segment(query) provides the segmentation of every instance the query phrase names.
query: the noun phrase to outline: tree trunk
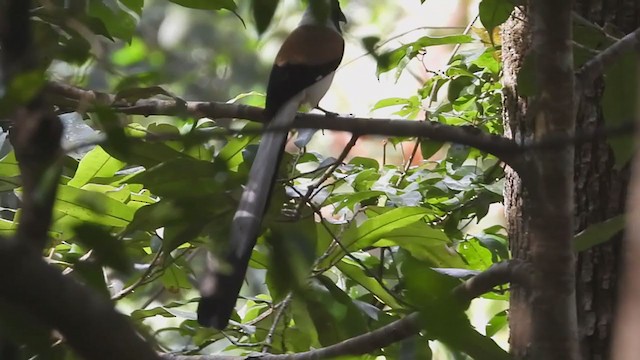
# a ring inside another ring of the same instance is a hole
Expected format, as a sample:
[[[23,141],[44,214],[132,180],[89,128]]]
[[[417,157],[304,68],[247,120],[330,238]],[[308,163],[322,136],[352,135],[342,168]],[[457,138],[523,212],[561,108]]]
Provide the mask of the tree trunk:
[[[576,299],[581,359],[608,359],[609,355],[613,314],[614,310],[618,267],[620,255],[620,236],[611,241],[580,253],[577,258],[576,269]],[[613,154],[606,142],[598,140],[577,146],[575,150],[574,187],[575,211],[574,225],[576,233],[592,225],[623,213],[629,174],[627,166],[620,170],[614,168]],[[525,98],[518,96],[516,85],[517,77],[531,44],[528,23],[525,13],[518,11],[504,27],[503,36],[504,85],[504,112],[507,132],[515,139],[523,141],[532,137],[533,127],[525,116],[529,105]],[[590,21],[604,27],[617,29],[626,34],[640,26],[640,4],[635,0],[576,0],[574,7],[575,12]],[[520,179],[514,172],[509,171],[505,188],[505,202],[512,254],[516,258],[530,260],[531,245],[527,237],[530,225],[523,213],[528,201],[533,201],[523,189]],[[511,294],[510,323],[512,352],[516,358],[526,358],[531,339],[529,332],[531,317],[531,306],[522,289],[514,288]],[[600,104],[603,91],[603,82],[600,78],[592,87],[583,89],[578,102],[576,126],[579,132],[601,129],[605,126]]]

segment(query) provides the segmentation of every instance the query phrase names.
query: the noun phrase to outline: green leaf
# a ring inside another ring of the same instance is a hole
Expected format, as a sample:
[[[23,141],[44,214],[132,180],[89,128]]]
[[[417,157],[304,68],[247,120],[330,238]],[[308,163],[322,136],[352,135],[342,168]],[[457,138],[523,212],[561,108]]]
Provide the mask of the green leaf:
[[[258,34],[263,34],[266,30],[271,22],[272,19],[278,4],[279,4],[279,0],[251,0],[252,8],[252,12]]]
[[[384,213],[370,218],[365,221],[358,227],[352,226],[346,231],[340,241],[349,251],[356,251],[371,245],[385,236],[394,230],[411,224],[421,219],[430,213],[428,210],[420,207],[404,207],[390,210]],[[334,263],[346,254],[342,249],[338,248],[318,266],[322,268]],[[373,212],[368,212],[369,215]]]
[[[400,62],[406,58],[409,60],[418,55],[421,50],[427,47],[433,46],[455,44],[463,44],[472,42],[473,38],[468,35],[449,35],[451,36],[435,37],[425,36],[409,44],[403,45],[393,50],[380,54],[377,58],[377,74],[379,75],[399,66]]]
[[[129,138],[123,136],[102,146],[112,156],[131,165],[141,165],[147,168],[152,167],[164,161],[176,158],[185,157],[185,155],[165,144],[157,142],[147,142],[140,139]]]
[[[124,167],[124,163],[108,154],[102,147],[97,146],[84,156],[80,162],[74,176],[67,184],[67,185],[75,187],[81,187],[86,184],[92,179],[96,177],[111,177],[119,170]]]
[[[75,228],[76,239],[83,245],[89,249],[93,249],[93,254],[103,266],[108,266],[124,273],[129,273],[132,269],[132,264],[128,257],[123,241],[119,240],[112,236],[110,232],[103,227],[88,223],[80,223]]]
[[[179,5],[190,8],[206,10],[219,10],[224,9],[232,11],[235,11],[237,7],[233,0],[169,0],[172,2]]]
[[[373,294],[382,302],[393,309],[400,309],[404,307],[380,284],[380,283],[373,278],[367,275],[362,268],[350,259],[344,257],[336,266],[344,275],[356,282]]]
[[[232,138],[222,149],[216,158],[221,160],[228,164],[229,170],[237,170],[240,164],[245,160],[243,156],[243,150],[247,149],[247,145],[255,138],[251,136],[242,136],[240,137]]]
[[[20,169],[17,161],[15,157],[15,152],[11,151],[0,160],[0,176],[5,177],[11,177],[20,175]]]
[[[494,28],[502,24],[507,20],[514,9],[515,6],[512,0],[482,0],[479,5],[479,15],[481,22],[490,35],[492,34]]]
[[[368,331],[363,313],[355,306],[347,294],[333,283],[333,281],[321,275],[312,280],[307,291],[304,293],[304,297],[309,315],[315,326],[318,335],[318,339],[322,346],[327,346]]]
[[[453,247],[454,245],[444,232],[443,230],[435,229],[423,222],[415,222],[415,223],[396,229],[388,233],[379,241],[372,245],[379,247],[399,246],[410,252],[412,256],[434,267],[451,268],[464,268],[466,265],[463,260]]]
[[[410,103],[409,99],[403,98],[396,97],[392,98],[388,98],[379,100],[372,108],[371,111],[372,111],[383,108],[395,106],[407,105]]]
[[[142,184],[156,195],[177,198],[197,197],[201,196],[218,194],[225,191],[234,181],[233,174],[223,165],[219,161],[213,162],[198,160],[190,158],[177,158],[162,163],[146,171],[140,173],[129,179],[129,182],[134,183]]]
[[[111,61],[115,64],[121,66],[130,66],[136,63],[144,61],[149,56],[149,50],[143,40],[138,37],[133,37],[130,44],[128,46],[124,46],[111,54]]]
[[[508,324],[508,314],[506,310],[503,310],[492,317],[490,321],[486,324],[485,331],[486,335],[491,337],[495,335],[499,331],[505,328]]]
[[[266,233],[265,238],[271,249],[269,253],[269,263],[267,275],[270,279],[270,293],[275,301],[281,301],[291,291],[298,292],[306,285],[315,259],[317,242],[316,224],[312,216],[293,222],[271,222],[269,226],[271,231]]]
[[[380,196],[385,195],[385,193],[381,191],[361,191],[363,192],[358,192],[342,194],[337,194],[329,197],[326,203],[334,204],[335,207],[334,212],[338,211],[345,207],[353,210],[355,205],[364,202],[369,199],[376,198]]]
[[[591,225],[574,236],[573,245],[575,251],[580,252],[588,249],[594,246],[604,243],[608,241],[621,231],[624,230],[625,224],[625,220],[624,215],[619,215],[601,222]]]
[[[103,194],[84,190],[65,185],[59,185],[57,193],[56,202],[54,206],[54,210],[78,220],[83,221],[87,221],[106,226],[124,227],[132,220],[136,210],[119,201],[113,199]]]
[[[638,65],[639,58],[636,52],[630,52],[625,54],[605,72],[605,88],[602,100],[603,108],[603,113],[606,125],[612,128],[618,127],[629,123],[635,121],[636,115],[637,103],[640,93],[638,89]],[[618,169],[625,165],[631,158],[634,152],[634,144],[632,134],[624,136],[608,137],[607,140],[613,150],[615,159],[615,165]]]
[[[109,6],[102,0],[90,0],[88,3],[88,7],[87,12],[89,16],[97,18],[104,24],[110,35],[123,40],[129,41],[135,30],[136,26],[136,19],[127,12],[121,9],[115,4],[113,6]]]
[[[11,78],[11,82],[4,88],[2,93],[0,93],[0,117],[9,116],[9,113],[17,106],[28,103],[36,94],[38,94],[44,85],[47,77],[40,69],[27,72],[19,73]]]
[[[169,293],[175,294],[179,293],[181,289],[190,289],[193,287],[189,281],[188,276],[184,268],[173,263],[163,270],[164,272],[161,277],[161,281],[165,288]]]
[[[144,4],[144,0],[118,0],[125,6],[139,15],[141,15],[143,6]]]
[[[429,159],[434,155],[443,147],[444,143],[435,141],[428,139],[422,139],[421,138],[420,143],[421,154],[424,160],[428,160]]]

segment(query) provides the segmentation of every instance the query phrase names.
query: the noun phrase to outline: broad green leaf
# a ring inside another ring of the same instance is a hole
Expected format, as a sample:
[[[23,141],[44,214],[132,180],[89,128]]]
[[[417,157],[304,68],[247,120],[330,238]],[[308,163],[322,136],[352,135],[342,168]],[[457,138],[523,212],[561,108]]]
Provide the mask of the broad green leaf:
[[[88,15],[97,18],[104,24],[110,35],[123,40],[129,41],[135,30],[136,26],[136,21],[134,17],[116,5],[112,6],[107,5],[103,0],[89,0],[87,9]]]
[[[223,192],[233,184],[233,174],[227,170],[226,166],[219,161],[213,162],[203,161],[190,158],[179,158],[166,161],[144,172],[137,174],[128,182],[142,184],[156,195],[177,198],[197,197],[207,195],[218,194]]]
[[[494,28],[504,23],[509,17],[515,7],[513,0],[482,0],[479,5],[479,16],[482,24],[487,30],[489,34],[492,34]]]
[[[574,250],[580,252],[588,249],[594,246],[604,243],[608,241],[625,228],[625,220],[624,215],[619,215],[599,223],[593,224],[574,236],[573,243]]]
[[[118,0],[125,6],[139,15],[141,15],[143,6],[144,4],[144,0]]]
[[[243,150],[248,147],[246,146],[255,138],[251,136],[244,136],[240,137],[232,138],[222,149],[216,158],[221,160],[227,163],[230,170],[236,170],[240,164],[244,161],[243,154]]]
[[[365,221],[359,226],[352,225],[344,234],[340,240],[342,245],[349,251],[356,251],[373,244],[394,230],[408,225],[418,221],[430,213],[427,209],[418,207],[405,207],[403,208],[396,208],[382,214],[374,216]],[[345,255],[344,251],[340,248],[336,248],[320,265],[319,268],[324,268],[330,264],[334,263]]]
[[[80,189],[65,185],[59,185],[54,210],[70,216],[80,221],[88,221],[97,224],[108,226],[122,227],[127,225],[134,217],[135,209],[126,205],[103,194]]]
[[[15,152],[11,151],[0,160],[0,176],[5,177],[14,177],[20,175],[20,171],[19,167],[18,162],[15,157]]]
[[[190,289],[193,287],[189,281],[188,276],[184,268],[173,263],[163,270],[164,272],[161,277],[161,281],[165,288],[169,293],[175,294],[179,293],[181,289]]]
[[[133,37],[130,44],[119,49],[115,51],[111,54],[111,61],[115,64],[121,66],[129,66],[142,61],[146,59],[149,54],[149,50],[143,40],[138,37]]]
[[[478,333],[471,325],[464,311],[468,304],[460,301],[452,296],[453,289],[460,284],[459,280],[437,272],[425,264],[409,256],[401,264],[407,290],[407,296],[410,300],[420,311],[420,322],[428,335],[441,341],[451,347],[466,353],[473,358],[480,359],[510,359],[509,355],[491,339]]]
[[[381,247],[398,246],[410,252],[412,256],[434,267],[459,268],[465,268],[466,265],[461,257],[455,250],[452,243],[443,230],[435,229],[423,222],[416,222],[396,229],[383,236],[381,240],[373,244],[373,246]]]
[[[124,273],[130,272],[132,268],[132,264],[127,254],[125,246],[122,240],[117,239],[108,231],[104,228],[90,223],[80,223],[75,228],[76,239],[89,249],[93,249],[95,257],[102,266],[107,266]]]
[[[365,319],[364,314],[354,304],[350,297],[334,284],[332,280],[324,276],[320,275],[310,282],[309,289],[305,291],[304,296],[309,314],[315,326],[318,335],[318,339],[323,346],[327,346],[357,335],[367,332],[368,328]]]
[[[504,328],[508,325],[508,315],[507,310],[503,310],[492,317],[490,321],[486,324],[485,331],[486,335],[491,337]]]
[[[393,309],[401,309],[403,307],[379,282],[367,275],[361,267],[348,258],[343,258],[336,266],[343,274],[356,282],[376,296],[382,302]]]
[[[83,190],[87,190],[93,192],[103,193],[111,198],[123,203],[128,203],[132,196],[131,190],[129,185],[123,185],[116,187],[110,185],[106,185],[90,183],[83,186],[82,187]]]
[[[96,177],[110,177],[112,176],[125,165],[123,162],[113,157],[106,152],[99,146],[97,146],[84,156],[80,162],[74,176],[67,184],[67,185],[75,187],[81,187]]]
[[[371,110],[372,111],[383,108],[395,106],[402,106],[406,105],[410,103],[408,99],[404,98],[399,98],[395,97],[397,98],[388,98],[380,100],[375,104],[374,105]]]
[[[444,145],[444,143],[435,141],[428,139],[422,139],[421,138],[420,143],[421,154],[424,160],[428,160],[429,159],[439,151]]]
[[[334,204],[335,208],[334,212],[338,211],[345,207],[353,210],[355,205],[370,199],[380,197],[378,196],[385,195],[385,193],[381,191],[364,191],[362,192],[358,192],[341,194],[337,194],[332,196],[327,199],[327,203]]]
[[[17,226],[15,222],[0,218],[0,236],[7,238],[13,236],[15,233],[16,228],[17,230]]]
[[[165,144],[157,142],[147,142],[137,138],[124,137],[115,140],[120,143],[113,142],[103,145],[103,148],[112,156],[131,165],[140,165],[149,168],[160,163],[171,159],[185,157],[185,155]]]

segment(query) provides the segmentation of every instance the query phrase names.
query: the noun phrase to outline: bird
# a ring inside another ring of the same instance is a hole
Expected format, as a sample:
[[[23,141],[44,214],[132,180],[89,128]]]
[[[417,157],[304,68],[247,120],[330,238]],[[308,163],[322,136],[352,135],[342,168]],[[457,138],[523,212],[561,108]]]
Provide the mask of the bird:
[[[197,313],[198,322],[203,326],[224,330],[228,324],[245,277],[252,250],[260,234],[262,219],[266,211],[288,135],[287,129],[291,126],[301,105],[316,108],[330,87],[335,72],[342,60],[345,45],[341,28],[346,19],[338,0],[311,0],[298,25],[286,38],[275,58],[269,78],[265,102],[265,113],[269,121],[260,142],[236,211],[231,222],[228,249],[222,256],[223,265],[210,270],[200,279],[200,297]]]

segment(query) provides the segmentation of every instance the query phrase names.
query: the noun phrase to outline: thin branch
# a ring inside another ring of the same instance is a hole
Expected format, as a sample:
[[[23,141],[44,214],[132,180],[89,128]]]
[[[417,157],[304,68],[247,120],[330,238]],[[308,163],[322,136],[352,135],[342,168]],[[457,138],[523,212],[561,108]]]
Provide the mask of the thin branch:
[[[147,268],[139,278],[132,284],[111,297],[114,302],[123,298],[131,293],[140,286],[144,284],[144,280],[145,280],[150,276],[156,265],[160,256],[163,253],[160,249],[154,256],[151,262]]]
[[[518,259],[512,259],[512,260],[496,263],[491,266],[486,270],[471,278],[455,288],[453,291],[453,295],[460,300],[468,304],[474,299],[484,294],[492,291],[495,287],[509,283],[514,283],[529,288],[531,287],[532,277],[531,265]]]
[[[296,215],[299,215],[303,204],[310,201],[314,197],[317,195],[320,190],[318,187],[322,185],[344,161],[348,155],[350,151],[355,145],[359,137],[358,135],[354,134],[339,156],[317,181],[315,181],[312,185],[308,187],[306,192],[301,198],[297,209],[296,210]]]
[[[627,53],[640,49],[640,27],[638,29],[619,40],[585,63],[577,73],[576,77],[579,83],[584,85],[589,84],[595,80],[598,76],[602,75],[606,67],[610,66]]]
[[[273,320],[273,323],[265,339],[264,344],[262,350],[264,352],[268,351],[272,344],[274,335],[281,318],[288,307],[292,299],[293,293],[289,292],[283,301],[280,303]]]

